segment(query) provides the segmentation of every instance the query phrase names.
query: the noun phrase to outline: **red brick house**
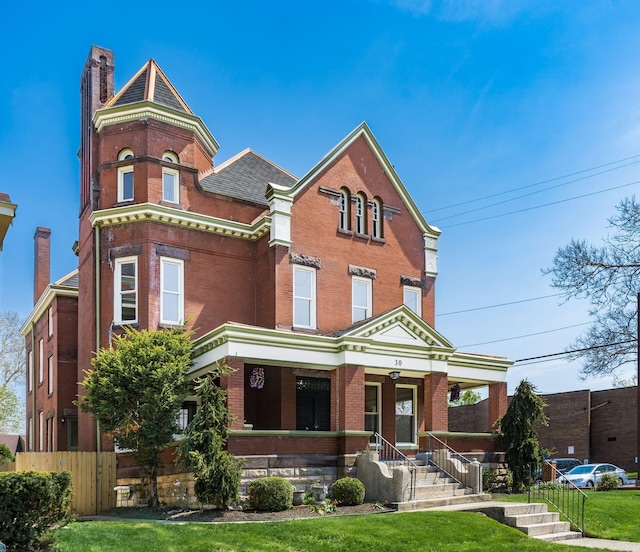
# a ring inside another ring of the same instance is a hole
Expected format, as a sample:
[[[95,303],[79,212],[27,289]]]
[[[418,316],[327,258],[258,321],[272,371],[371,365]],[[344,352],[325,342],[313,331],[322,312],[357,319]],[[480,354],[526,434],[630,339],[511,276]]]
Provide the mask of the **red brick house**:
[[[324,456],[337,465],[366,447],[374,430],[410,453],[418,451],[420,434],[431,430],[448,431],[447,396],[454,383],[463,388],[489,386],[490,424],[507,409],[506,372],[512,362],[504,358],[460,352],[434,328],[434,310],[438,230],[426,222],[365,122],[358,126],[300,179],[248,149],[220,164],[214,162],[219,144],[152,59],[118,92],[114,90],[113,52],[93,46],[82,74],[82,129],[78,271],[49,285],[48,232],[39,228],[36,234],[36,306],[23,329],[29,357],[28,410],[28,445],[30,450],[87,449],[112,446],[97,431],[91,416],[76,411],[72,401],[95,350],[109,345],[113,334],[125,325],[158,329],[186,322],[195,332],[194,378],[220,360],[237,369],[220,383],[228,390],[228,403],[236,420],[227,446],[236,455],[287,457],[292,462],[308,461],[309,455]],[[196,405],[186,403],[183,415],[188,418]]]

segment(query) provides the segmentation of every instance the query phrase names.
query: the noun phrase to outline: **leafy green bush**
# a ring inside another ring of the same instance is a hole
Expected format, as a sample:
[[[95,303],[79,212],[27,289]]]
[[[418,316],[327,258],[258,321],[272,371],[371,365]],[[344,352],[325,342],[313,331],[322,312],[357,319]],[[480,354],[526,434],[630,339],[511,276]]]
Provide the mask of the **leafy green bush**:
[[[601,491],[608,491],[617,489],[620,483],[620,479],[614,474],[610,473],[604,473],[598,481],[597,485],[596,490]]]
[[[348,477],[339,479],[331,485],[330,496],[335,500],[337,500],[340,505],[348,506],[353,505],[359,505],[364,502],[365,492],[365,488],[362,482],[356,478]]]
[[[266,477],[253,480],[249,485],[249,502],[251,507],[257,510],[268,511],[281,511],[292,507],[293,493],[293,486],[285,479],[278,477]]]
[[[2,464],[15,461],[15,457],[8,446],[4,443],[0,443],[0,464]]]
[[[69,520],[69,512],[72,492],[71,475],[68,471],[59,473],[27,471],[27,472],[12,472],[0,473],[0,496],[10,498],[0,501],[0,540],[6,545],[8,550],[20,550],[47,549],[53,541],[53,531],[65,525]]]

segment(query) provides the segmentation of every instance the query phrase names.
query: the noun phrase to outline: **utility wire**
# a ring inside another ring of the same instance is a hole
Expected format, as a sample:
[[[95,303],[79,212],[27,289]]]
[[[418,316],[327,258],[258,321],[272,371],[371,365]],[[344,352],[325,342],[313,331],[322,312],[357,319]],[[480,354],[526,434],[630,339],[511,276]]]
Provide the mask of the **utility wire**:
[[[559,294],[554,294],[532,298],[520,300],[510,302],[479,307],[462,310],[436,314],[436,317],[439,317],[452,315],[470,312],[489,309],[495,308],[528,302],[560,296],[565,295],[562,293],[557,293]]]
[[[470,347],[476,346],[496,343],[513,340],[536,336],[546,334],[582,326],[591,324],[591,322],[584,322],[586,323],[581,323],[564,327],[524,335],[490,341],[479,343],[469,344],[460,346],[459,348]]]
[[[640,157],[640,154],[615,161],[603,164],[557,177],[541,181],[531,184],[481,197],[442,207],[425,211],[425,213],[431,213],[440,211],[492,198],[544,184],[567,178],[619,163]]]
[[[585,352],[592,350],[631,343],[637,342],[637,340],[629,340],[606,344],[593,346],[590,347],[555,353],[515,360],[513,364],[520,363],[527,363],[525,364],[521,364],[521,366],[549,361],[541,359],[551,359],[576,353]],[[528,362],[530,361],[538,361],[536,362]]]
[[[445,228],[451,228],[455,227],[493,219],[538,209],[571,201],[619,189],[640,183],[640,181],[635,181],[629,183],[581,195],[540,205],[500,214],[464,222],[462,222],[443,227]]]
[[[534,195],[538,194],[557,188],[573,183],[577,182],[621,168],[635,164],[640,163],[640,159],[639,161],[634,161],[625,165],[609,169],[596,173],[571,180],[545,188],[511,198],[473,209],[450,215],[446,217],[440,218],[433,221],[435,223],[465,215],[471,213],[487,209]]]

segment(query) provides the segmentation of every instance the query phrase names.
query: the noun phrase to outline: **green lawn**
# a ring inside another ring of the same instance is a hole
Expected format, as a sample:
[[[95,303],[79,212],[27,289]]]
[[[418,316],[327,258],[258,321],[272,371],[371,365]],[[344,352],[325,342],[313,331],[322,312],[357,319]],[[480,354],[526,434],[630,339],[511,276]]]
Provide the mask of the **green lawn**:
[[[640,491],[592,491],[586,490],[587,498],[585,509],[585,532],[587,536],[636,542],[640,542]],[[503,498],[505,500],[522,502],[527,500],[526,495],[511,495]]]
[[[125,550],[129,552],[156,550],[172,552],[221,551],[341,551],[422,551],[455,552],[484,551],[499,552],[503,551],[536,552],[541,551],[574,552],[587,549],[564,545],[547,543],[526,537],[523,533],[500,524],[482,515],[466,512],[443,512],[424,511],[410,513],[349,516],[263,523],[187,524],[145,522],[77,522],[57,532],[57,543],[59,552],[89,551],[104,552]]]

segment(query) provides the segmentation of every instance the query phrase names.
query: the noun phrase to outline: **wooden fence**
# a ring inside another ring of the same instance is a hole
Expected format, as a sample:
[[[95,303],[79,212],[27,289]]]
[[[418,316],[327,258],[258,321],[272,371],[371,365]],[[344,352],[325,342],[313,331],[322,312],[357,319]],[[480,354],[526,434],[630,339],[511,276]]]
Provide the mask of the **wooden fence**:
[[[101,511],[114,507],[116,503],[116,494],[114,490],[116,483],[116,454],[112,452],[54,452],[46,453],[22,452],[16,454],[15,471],[51,471],[55,472],[66,471],[71,472],[73,482],[72,513],[79,515],[94,515]]]

